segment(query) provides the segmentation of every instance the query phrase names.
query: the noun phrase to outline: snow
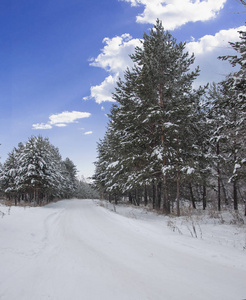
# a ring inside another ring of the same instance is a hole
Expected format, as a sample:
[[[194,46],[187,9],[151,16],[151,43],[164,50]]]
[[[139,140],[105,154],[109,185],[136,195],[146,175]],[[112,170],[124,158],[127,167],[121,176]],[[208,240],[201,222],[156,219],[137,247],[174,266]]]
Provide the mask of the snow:
[[[191,167],[187,166],[188,167],[184,167],[180,170],[183,172],[185,172],[189,175],[195,172],[195,169]]]
[[[234,169],[233,173],[234,175],[237,171],[237,169],[241,168],[241,165],[237,163],[236,163],[234,167]]]
[[[162,153],[162,149],[163,151],[162,147],[158,147],[160,146],[156,147],[153,151],[151,155],[151,157],[156,156],[158,160],[162,160],[163,158]]]
[[[165,122],[164,125],[165,128],[170,128],[168,127],[177,126],[173,123],[169,122]]]
[[[61,201],[43,207],[29,208],[0,206],[0,211],[5,214],[0,219],[0,300],[26,300],[57,299],[122,300],[166,299],[171,300],[190,299],[203,300],[224,299],[222,300],[245,299],[246,295],[246,265],[245,252],[242,247],[246,242],[243,238],[245,234],[245,224],[240,227],[207,223],[201,229],[202,235],[198,238],[193,238],[186,229],[193,224],[198,229],[198,223],[195,219],[186,223],[184,218],[169,218],[139,209],[135,209],[131,207],[113,206],[99,201],[74,199]],[[222,236],[228,242],[218,242],[217,236]],[[234,243],[237,239],[243,240],[243,243]],[[211,238],[214,233],[216,238]]]
[[[119,161],[117,161],[110,163],[108,166],[108,168],[112,168],[116,167],[119,163]]]

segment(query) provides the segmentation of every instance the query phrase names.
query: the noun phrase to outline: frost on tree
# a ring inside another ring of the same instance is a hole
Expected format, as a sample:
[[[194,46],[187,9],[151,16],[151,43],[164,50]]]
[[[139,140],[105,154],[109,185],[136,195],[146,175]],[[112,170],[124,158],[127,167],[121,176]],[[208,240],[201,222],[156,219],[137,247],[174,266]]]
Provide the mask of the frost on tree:
[[[144,34],[141,47],[136,47],[135,52],[131,57],[135,64],[133,69],[127,69],[123,80],[119,80],[113,96],[117,103],[112,107],[108,129],[104,140],[99,143],[98,150],[99,156],[97,161],[95,178],[100,189],[114,197],[119,193],[129,194],[129,199],[133,199],[137,205],[141,197],[140,193],[144,190],[144,198],[147,199],[148,195],[152,198],[153,207],[158,209],[162,206],[165,212],[170,212],[170,198],[176,199],[178,213],[179,215],[179,200],[181,196],[180,185],[181,180],[189,181],[193,175],[191,171],[195,169],[196,149],[196,122],[201,90],[193,91],[192,84],[200,72],[197,68],[193,73],[188,70],[194,61],[194,56],[185,52],[185,43],[177,43],[170,33],[164,30],[161,22],[158,19],[156,24],[149,35]]]
[[[58,149],[50,144],[49,140],[40,136],[37,137],[33,136],[24,144],[20,143],[9,155],[3,166],[1,174],[1,189],[5,195],[12,199],[14,198],[16,203],[21,200],[29,201],[33,201],[38,204],[44,201],[48,202],[50,200],[54,198],[68,198],[72,196],[75,191],[76,183],[76,168],[72,161],[67,158],[64,162],[62,159]]]

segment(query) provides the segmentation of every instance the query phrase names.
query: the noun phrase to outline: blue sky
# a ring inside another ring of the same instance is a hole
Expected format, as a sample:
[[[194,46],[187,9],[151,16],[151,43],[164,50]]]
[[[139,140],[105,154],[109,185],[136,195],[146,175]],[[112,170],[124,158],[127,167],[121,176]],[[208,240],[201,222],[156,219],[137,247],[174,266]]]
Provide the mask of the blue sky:
[[[128,55],[133,52],[144,32],[148,32],[157,18],[162,20],[164,27],[179,41],[187,41],[187,50],[196,56],[195,66],[200,65],[201,74],[194,86],[220,80],[232,70],[228,63],[216,60],[219,55],[234,53],[228,46],[228,41],[238,41],[238,30],[244,28],[246,8],[236,0],[209,0],[205,1],[185,0],[89,0],[1,0],[0,5],[0,154],[2,164],[11,150],[21,142],[25,142],[33,135],[41,135],[49,138],[51,143],[59,148],[63,158],[69,157],[76,164],[80,175],[92,176],[94,169],[93,163],[96,159],[96,147],[98,140],[103,138],[108,120],[107,115],[112,104],[111,97],[118,76],[122,76],[126,67],[132,65]]]

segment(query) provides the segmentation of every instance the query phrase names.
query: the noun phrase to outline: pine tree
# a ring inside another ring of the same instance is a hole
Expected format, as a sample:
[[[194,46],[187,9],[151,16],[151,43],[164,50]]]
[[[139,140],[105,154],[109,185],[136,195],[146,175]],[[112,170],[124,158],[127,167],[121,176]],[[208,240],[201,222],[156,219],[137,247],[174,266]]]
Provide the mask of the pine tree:
[[[96,187],[99,192],[100,196],[101,199],[105,198],[107,193],[109,192],[107,189],[110,184],[107,179],[108,175],[107,169],[110,164],[110,159],[111,149],[109,145],[108,144],[109,141],[106,134],[103,140],[102,140],[98,143],[97,148],[98,155],[97,160],[95,163],[96,168],[95,173],[93,177],[95,187]]]
[[[18,189],[24,191],[30,190],[35,203],[36,201],[39,205],[39,202],[41,194],[46,192],[49,187],[51,183],[51,177],[52,175],[49,169],[49,154],[47,150],[48,140],[41,137],[31,137],[25,145],[19,156],[19,166],[17,176],[17,181]]]
[[[1,179],[1,184],[3,192],[10,198],[8,199],[15,198],[16,200],[16,197],[18,189],[16,181],[16,178],[18,170],[18,162],[19,162],[18,158],[18,154],[16,149],[13,150],[13,151],[8,154],[8,157],[5,162],[3,166],[2,174]]]
[[[229,75],[227,79],[220,83],[222,87],[224,96],[223,109],[227,110],[226,127],[226,134],[227,134],[230,147],[230,155],[231,175],[229,180],[233,185],[233,189],[234,209],[238,210],[238,192],[240,181],[246,178],[246,158],[245,154],[246,136],[246,31],[240,31],[240,42],[230,43],[230,44],[235,51],[237,51],[239,55],[229,56],[223,56],[219,58],[227,61],[228,59],[232,66],[239,65],[240,69],[239,71]]]
[[[213,83],[210,87],[207,96],[207,112],[208,122],[210,125],[210,142],[211,164],[211,168],[214,170],[215,178],[212,177],[212,183],[215,179],[216,184],[214,184],[217,195],[217,204],[218,210],[221,210],[222,188],[228,180],[228,175],[226,171],[226,167],[228,163],[228,154],[230,151],[228,146],[230,141],[228,134],[228,124],[229,116],[230,112],[226,104],[227,100],[225,99],[231,96],[224,94],[227,92],[223,89],[223,85]],[[228,198],[226,194],[224,196],[226,203]]]
[[[194,56],[184,52],[185,44],[176,42],[169,32],[165,32],[161,22],[158,19],[156,24],[149,35],[144,34],[142,47],[136,47],[135,54],[130,56],[135,63],[134,69],[125,71],[124,80],[120,80],[113,96],[118,104],[114,105],[111,111],[107,136],[108,144],[115,150],[107,150],[113,155],[109,155],[108,165],[104,169],[104,183],[107,177],[107,189],[116,187],[125,192],[137,187],[144,187],[153,183],[153,199],[156,190],[157,198],[161,199],[159,185],[163,186],[164,205],[163,210],[170,213],[170,199],[168,190],[167,179],[176,182],[176,189],[177,209],[179,215],[180,180],[186,178],[194,164],[194,157],[190,154],[196,146],[193,138],[187,139],[188,135],[193,134],[194,128],[193,123],[196,118],[195,114],[199,100],[200,94],[192,89],[192,83],[198,75],[199,71],[189,72],[190,65],[194,63]],[[98,169],[106,164],[100,155],[100,160],[97,164]],[[156,201],[156,208],[160,208],[160,200]],[[114,182],[117,178],[118,183]]]
[[[93,184],[87,183],[82,175],[81,178],[76,180],[76,189],[74,193],[74,196],[79,199],[98,199],[99,197],[99,195],[97,191],[93,188]]]
[[[76,187],[76,177],[77,171],[76,167],[72,161],[68,158],[66,158],[62,163],[64,167],[63,170],[64,170],[63,173],[64,180],[63,184],[65,187],[65,197],[68,198],[72,197],[74,194]]]
[[[19,143],[18,148],[14,148],[13,150],[8,156],[1,171],[0,183],[1,189],[10,199],[15,199],[15,203],[20,200],[31,201],[40,205],[44,201],[48,202],[55,198],[69,198],[74,195],[77,184],[76,174],[77,172],[76,167],[72,161],[68,158],[63,161],[58,148],[52,145],[47,138],[32,136],[25,144]]]

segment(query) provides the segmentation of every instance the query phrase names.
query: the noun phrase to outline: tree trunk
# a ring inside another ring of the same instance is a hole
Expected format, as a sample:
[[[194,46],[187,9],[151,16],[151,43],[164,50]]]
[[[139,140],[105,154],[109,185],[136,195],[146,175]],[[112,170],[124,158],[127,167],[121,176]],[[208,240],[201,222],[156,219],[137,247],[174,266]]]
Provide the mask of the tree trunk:
[[[159,210],[161,206],[161,192],[162,184],[160,180],[156,186],[157,191],[156,195],[157,193],[157,203],[156,208]]]
[[[148,204],[147,190],[147,187],[145,183],[144,190],[144,205],[147,206]]]
[[[177,187],[176,194],[177,210],[177,216],[180,216],[180,198],[179,200],[180,196],[180,172],[179,167],[180,169],[179,164],[179,137],[178,135],[177,142],[177,167],[176,165],[177,171]]]
[[[236,180],[234,181],[233,182],[233,192],[234,206],[234,210],[238,210],[238,201],[237,188],[237,184]]]
[[[156,185],[154,181],[153,182],[152,186],[153,196],[153,201],[152,206],[153,204],[153,209],[157,208],[156,207]]]
[[[140,195],[138,194],[140,194],[138,189],[135,190],[136,200],[136,205],[139,206],[140,204]]]
[[[219,157],[218,159],[220,152],[219,144],[218,142],[216,148],[217,159],[218,157],[217,168],[217,185],[218,193],[217,197],[218,203],[218,209],[220,212],[221,208],[221,192],[220,177],[220,168]]]
[[[220,193],[221,188],[220,183],[220,178],[218,173],[218,178],[217,179],[218,183],[217,181],[218,195],[218,211],[221,211],[221,191]]]
[[[132,195],[130,191],[128,194],[129,201],[132,205],[133,200],[132,202]]]
[[[137,206],[138,205],[137,202],[137,191],[135,190],[132,196],[132,200],[134,205]]]
[[[190,183],[189,182],[189,187],[191,199],[192,205],[195,210],[196,208],[196,206],[194,197],[192,188],[192,184]]]
[[[237,179],[235,178],[233,182],[233,192],[234,206],[234,210],[238,210],[238,200],[237,185]],[[234,162],[236,162],[237,158],[236,150],[235,141],[234,143]]]
[[[118,203],[117,194],[115,192],[114,197],[116,206]]]
[[[204,182],[203,187],[203,195],[202,193],[203,201],[203,210],[205,210],[207,205],[206,196],[206,186]]]
[[[36,197],[36,188],[34,188],[33,196],[35,205],[37,204]]]
[[[167,190],[167,186],[166,175],[163,175],[163,211],[164,213],[169,214],[170,212],[170,202],[168,196]],[[160,103],[159,103],[164,113],[165,106],[163,94],[162,87],[163,86],[159,85],[159,94],[160,100],[159,98]],[[165,137],[164,126],[162,127],[161,142],[163,149],[165,148]],[[163,161],[163,168],[166,164],[166,159],[164,156]],[[166,120],[163,120],[163,124],[165,121]]]
[[[225,200],[225,204],[228,205],[229,203],[227,195],[225,186],[223,182],[222,178],[220,178],[220,182],[221,182],[222,189],[224,196]]]
[[[164,197],[163,204],[163,212],[167,214],[171,213],[170,212],[170,202],[168,196],[167,188],[167,184],[166,175],[164,175],[163,178],[163,197],[164,195],[163,199]]]
[[[176,194],[177,208],[177,216],[180,216],[180,198],[179,200],[180,196],[180,180],[179,167],[177,170],[177,190]]]

